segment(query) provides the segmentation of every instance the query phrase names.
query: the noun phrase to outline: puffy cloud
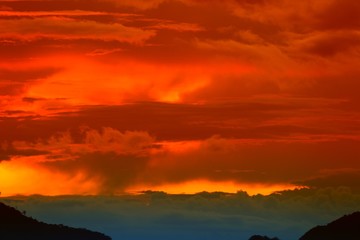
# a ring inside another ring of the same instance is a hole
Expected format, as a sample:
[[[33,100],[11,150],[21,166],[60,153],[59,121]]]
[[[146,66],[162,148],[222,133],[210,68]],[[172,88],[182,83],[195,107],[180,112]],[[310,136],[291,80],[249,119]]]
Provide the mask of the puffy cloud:
[[[85,189],[91,181],[91,193],[111,193],[144,188],[165,189],[172,192],[174,188],[186,188],[186,184],[190,182],[202,181],[205,189],[207,184],[214,185],[218,183],[228,184],[228,189],[241,188],[256,188],[260,193],[270,189],[279,190],[296,186],[345,186],[357,189],[357,184],[353,182],[357,175],[346,172],[341,176],[347,176],[336,185],[332,184],[339,179],[336,174],[326,174],[319,179],[319,173],[324,172],[324,166],[332,171],[348,166],[352,169],[359,169],[357,162],[360,153],[357,147],[358,140],[336,138],[312,139],[300,138],[291,140],[287,138],[251,139],[228,139],[215,136],[206,140],[170,142],[166,141],[157,141],[146,132],[136,131],[121,132],[112,128],[104,128],[100,130],[85,128],[77,133],[66,132],[35,142],[14,141],[10,147],[3,143],[3,160],[10,160],[9,164],[17,164],[23,168],[36,169],[41,172],[54,172],[63,178],[76,179],[76,184],[84,185]],[[6,173],[6,166],[0,165]]]
[[[129,131],[122,133],[114,129],[110,128],[104,128],[101,133],[95,130],[85,131],[85,144],[89,146],[89,150],[94,151],[105,152],[109,152],[113,151],[119,153],[125,154],[130,153],[140,153],[148,150],[154,143],[155,139],[146,132],[141,132],[139,131],[135,132]]]
[[[115,129],[107,127],[102,129],[100,131],[84,127],[79,134],[80,138],[76,141],[69,132],[64,132],[54,135],[47,139],[39,140],[35,142],[15,141],[11,144],[15,149],[22,150],[38,149],[39,150],[49,151],[50,155],[55,155],[62,152],[65,153],[83,154],[101,152],[105,153],[112,152],[122,155],[132,154],[137,155],[142,155],[151,149],[155,143],[155,139],[146,132],[136,131],[127,131],[123,133]]]
[[[74,184],[83,185],[82,189],[86,189],[92,193],[112,193],[118,191],[123,191],[123,187],[132,183],[147,164],[151,150],[157,146],[154,145],[155,141],[147,132],[127,132],[123,133],[111,128],[105,128],[100,131],[89,129],[83,129],[81,134],[83,137],[80,142],[76,142],[69,132],[61,133],[57,134],[46,140],[38,141],[34,143],[21,141],[13,142],[11,146],[13,150],[8,150],[4,149],[6,160],[10,160],[7,165],[0,165],[0,168],[9,179],[10,185],[15,184],[17,188],[21,186],[21,182],[16,185],[10,177],[14,174],[9,173],[7,166],[13,167],[13,165],[18,166],[22,169],[32,171],[40,171],[39,180],[42,176],[46,176],[51,172],[57,173],[60,179],[65,178],[70,180],[63,183],[64,187],[68,184]],[[48,193],[57,192],[62,193],[65,189],[54,186],[55,190]],[[37,193],[42,193],[46,192],[48,188],[44,188],[43,192],[38,188],[32,188],[33,191],[40,191]],[[5,191],[11,192],[5,183]],[[72,187],[70,185],[67,193],[71,192]],[[33,156],[31,159],[26,156]]]

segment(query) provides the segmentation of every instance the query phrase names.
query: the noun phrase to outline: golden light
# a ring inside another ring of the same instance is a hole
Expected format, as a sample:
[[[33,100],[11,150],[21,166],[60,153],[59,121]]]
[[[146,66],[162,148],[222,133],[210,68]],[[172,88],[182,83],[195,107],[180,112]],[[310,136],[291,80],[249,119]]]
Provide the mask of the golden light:
[[[258,195],[256,194],[268,195],[278,191],[288,190],[292,190],[301,187],[296,185],[288,184],[274,184],[252,183],[238,183],[231,181],[222,181],[216,182],[203,179],[204,180],[196,180],[188,181],[180,183],[169,184],[155,185],[138,185],[130,187],[125,192],[132,193],[136,193],[149,190],[154,191],[161,191],[165,192],[169,194],[195,194],[201,192],[215,192],[236,193],[239,191],[246,191],[250,195]]]

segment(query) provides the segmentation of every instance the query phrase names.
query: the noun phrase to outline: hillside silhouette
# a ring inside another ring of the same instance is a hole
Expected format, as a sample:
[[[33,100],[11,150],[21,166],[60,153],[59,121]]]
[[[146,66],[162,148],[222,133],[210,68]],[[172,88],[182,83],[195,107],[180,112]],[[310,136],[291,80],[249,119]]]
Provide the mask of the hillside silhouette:
[[[265,236],[257,235],[253,235],[253,236],[248,239],[251,240],[279,240],[277,237],[273,238],[272,238]]]
[[[360,240],[360,212],[355,212],[349,215],[346,215],[324,226],[318,226],[313,228],[304,234],[299,240]],[[254,235],[248,239],[251,240],[280,240],[277,238],[270,238],[266,236]]]
[[[43,240],[61,240],[65,239],[70,240],[111,240],[111,238],[101,233],[95,232],[90,231],[85,229],[78,229],[69,227],[62,225],[47,224],[26,216],[14,208],[6,205],[0,202],[0,239],[13,240],[22,240],[26,239]]]
[[[302,236],[299,240],[356,240],[360,240],[360,212],[356,212],[349,215],[346,215],[330,223],[325,226],[318,226],[310,230]]]

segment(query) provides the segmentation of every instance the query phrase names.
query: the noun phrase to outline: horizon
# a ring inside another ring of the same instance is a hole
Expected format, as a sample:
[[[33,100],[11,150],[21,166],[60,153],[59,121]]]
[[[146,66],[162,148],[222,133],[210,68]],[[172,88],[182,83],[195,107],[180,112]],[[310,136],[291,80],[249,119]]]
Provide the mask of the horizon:
[[[270,237],[278,237],[282,240],[295,240],[312,228],[318,225],[324,225],[340,217],[360,210],[360,192],[352,192],[349,188],[340,187],[338,188],[300,189],[267,196],[259,195],[251,196],[242,191],[235,194],[221,193],[175,194],[167,194],[163,192],[147,192],[137,195],[110,195],[76,196],[72,195],[64,196],[28,196],[6,197],[0,198],[1,202],[14,207],[20,211],[25,211],[26,215],[51,224],[65,224],[73,227],[89,229],[107,234],[115,240],[122,239],[163,239],[171,236],[175,239],[195,239],[202,238],[214,240],[221,238],[231,239],[246,239],[255,234],[266,235]]]
[[[258,196],[262,196],[266,197],[275,194],[280,194],[288,192],[295,191],[294,192],[302,190],[318,190],[317,188],[301,187],[291,189],[286,189],[278,191],[273,191],[265,194],[259,193],[250,193],[244,190],[240,189],[236,191],[226,192],[228,191],[208,191],[204,190],[197,192],[168,192],[161,190],[146,189],[142,190],[134,191],[123,192],[103,194],[80,194],[76,195],[72,194],[52,195],[46,195],[35,193],[28,195],[23,194],[7,195],[3,195],[0,191],[0,199],[2,198],[7,199],[5,198],[13,199],[17,197],[22,197],[26,198],[31,197],[73,197],[96,197],[94,196],[107,197],[136,196],[149,194],[156,193],[176,196],[177,195],[185,195],[189,196],[201,194],[223,194],[227,195],[244,194],[248,195],[250,197]]]

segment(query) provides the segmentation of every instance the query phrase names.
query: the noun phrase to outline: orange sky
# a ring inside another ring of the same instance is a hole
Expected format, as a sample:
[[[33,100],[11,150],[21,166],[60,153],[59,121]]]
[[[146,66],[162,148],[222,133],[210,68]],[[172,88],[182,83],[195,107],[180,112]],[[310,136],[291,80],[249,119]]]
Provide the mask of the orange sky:
[[[111,0],[9,0],[0,2],[0,190],[4,195],[19,194],[87,194],[118,193],[143,187],[172,192],[213,191],[234,191],[237,187],[255,194],[301,186],[334,186],[343,185],[358,187],[355,183],[360,180],[360,93],[360,14],[360,2],[351,0],[252,0],[133,0],[129,1]]]

